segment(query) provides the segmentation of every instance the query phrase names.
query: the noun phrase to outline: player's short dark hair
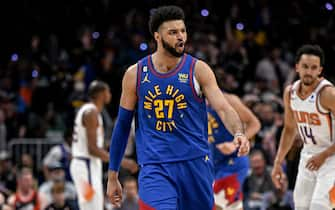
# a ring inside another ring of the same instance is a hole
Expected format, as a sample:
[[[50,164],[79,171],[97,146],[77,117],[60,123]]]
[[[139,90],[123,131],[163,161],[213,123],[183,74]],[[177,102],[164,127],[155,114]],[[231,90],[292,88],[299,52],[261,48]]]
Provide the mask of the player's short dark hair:
[[[88,97],[91,99],[97,98],[95,97],[101,92],[106,91],[104,90],[108,89],[108,85],[104,82],[97,80],[95,80],[91,82],[88,89]]]
[[[323,66],[325,61],[324,55],[324,51],[322,49],[319,45],[311,45],[307,44],[305,45],[304,45],[297,50],[295,62],[298,63],[299,63],[300,59],[303,54],[312,55],[318,56],[320,59],[320,65]]]
[[[185,20],[185,17],[184,12],[180,7],[176,6],[161,6],[163,7],[159,7],[156,9],[152,10],[149,21],[149,30],[152,35],[154,35],[154,32],[157,32],[162,23],[173,20]]]

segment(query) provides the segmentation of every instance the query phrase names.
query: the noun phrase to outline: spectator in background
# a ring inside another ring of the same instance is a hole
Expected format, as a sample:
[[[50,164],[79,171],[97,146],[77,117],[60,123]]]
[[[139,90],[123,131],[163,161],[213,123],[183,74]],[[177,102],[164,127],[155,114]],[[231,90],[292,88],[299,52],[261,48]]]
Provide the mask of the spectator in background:
[[[40,194],[38,192],[35,187],[35,180],[31,169],[27,167],[22,167],[24,168],[21,168],[17,175],[17,189],[15,193],[9,197],[8,202],[8,204],[12,207],[17,210],[32,209],[36,210],[40,210],[44,209],[46,205],[46,201],[44,197]]]
[[[4,150],[7,149],[7,130],[5,122],[5,116],[4,112],[0,107],[0,150]]]
[[[62,144],[53,146],[46,155],[43,160],[43,170],[46,181],[50,179],[50,175],[49,173],[48,166],[52,164],[53,162],[57,162],[61,163],[62,167],[65,171],[66,180],[71,182],[71,178],[69,170],[69,166],[71,159],[71,154],[72,134],[72,129],[66,129],[63,135],[64,140]]]
[[[245,198],[245,203],[244,207],[248,210],[265,210],[275,199],[274,193],[275,189],[272,182],[271,177],[271,172],[269,168],[267,168],[264,156],[262,152],[258,150],[254,150],[250,155],[251,172],[249,176],[247,177],[244,188]]]
[[[257,63],[260,60],[261,56],[262,48],[260,44],[256,41],[257,39],[262,33],[256,31],[252,29],[248,31],[246,31],[245,38],[243,41],[243,45],[247,53],[248,57],[248,61],[249,61],[246,67],[245,73],[244,75],[245,81],[250,82],[254,79],[255,71]]]
[[[282,118],[276,110],[275,111],[274,103],[268,102],[261,102],[254,106],[254,110],[256,114],[259,118],[262,126],[260,131],[256,136],[255,148],[258,149],[262,150],[265,152],[265,156],[267,161],[267,163],[272,163],[274,159],[276,148],[280,133],[280,129],[282,125]]]
[[[54,185],[61,183],[64,187],[64,195],[66,199],[74,201],[76,198],[76,190],[74,184],[70,182],[65,180],[65,172],[62,164],[58,162],[53,162],[48,165],[48,169],[50,172],[50,179],[46,182],[43,183],[39,188],[39,193],[43,195],[46,199],[47,204],[50,204],[52,201],[52,190]]]
[[[74,64],[76,69],[76,73],[84,83],[86,88],[88,88],[89,84],[96,78],[96,74],[97,72],[95,67],[97,58],[97,53],[98,53],[95,46],[95,43],[92,36],[93,31],[92,27],[88,26],[83,26],[79,31],[79,39],[80,43],[79,47],[75,48],[72,53],[73,54]]]
[[[148,52],[148,50],[144,48],[140,48],[141,44],[145,41],[144,34],[138,31],[133,31],[130,34],[128,47],[127,44],[124,49],[121,52],[121,60],[127,64],[127,65],[138,62],[137,61],[137,60],[145,56]]]
[[[294,209],[293,194],[292,190],[289,190],[288,187],[288,180],[286,175],[284,175],[282,182],[282,188],[278,189],[275,190],[275,200],[267,210],[290,210]]]
[[[217,67],[215,70],[215,72],[217,79],[219,87],[229,93],[237,93],[237,88],[239,87],[239,83],[233,73],[230,70],[229,72],[225,69],[221,67]]]
[[[0,154],[0,192],[5,194],[6,197],[10,195],[10,193],[15,191],[16,187],[15,173],[13,167],[12,168],[11,158],[8,152],[6,151],[1,151]]]
[[[0,106],[4,113],[5,118],[6,132],[6,137],[7,141],[13,138],[22,137],[24,137],[26,133],[27,122],[25,120],[24,116],[21,114],[17,113],[16,106],[14,102],[15,100],[15,95],[7,95],[5,96],[0,98],[1,102],[0,101]]]
[[[20,157],[19,164],[16,166],[19,168],[25,168],[23,167],[29,168],[31,169],[33,173],[33,177],[38,178],[38,180],[41,180],[41,175],[42,174],[38,173],[38,169],[35,164],[37,164],[38,163],[34,162],[32,154],[33,155],[37,155],[33,153],[29,154],[27,153],[23,153]]]
[[[109,84],[110,88],[113,98],[114,103],[112,103],[107,107],[106,107],[110,112],[111,117],[114,118],[116,117],[118,110],[119,99],[121,91],[121,85],[123,74],[124,73],[119,66],[117,58],[118,49],[117,49],[114,43],[108,43],[113,41],[106,41],[107,43],[102,57],[100,60],[99,64],[100,64],[98,69],[100,70],[98,73],[97,78]],[[106,136],[110,136],[111,134],[110,135],[106,135]]]
[[[45,210],[73,210],[75,209],[71,203],[66,199],[65,192],[65,188],[64,183],[60,182],[58,182],[54,184],[51,189],[52,199],[52,203],[45,208]]]
[[[8,205],[6,204],[6,200],[4,195],[1,193],[0,194],[0,209],[3,210],[10,210],[14,209],[12,208]]]
[[[276,100],[279,98],[274,95],[270,94],[268,95],[270,95],[268,100],[263,104],[263,109],[265,108],[266,112],[264,113],[259,113],[259,114],[264,117],[262,119],[264,120],[265,124],[262,135],[262,141],[261,139],[262,149],[265,151],[267,160],[272,166],[276,153],[276,148],[278,147],[278,143],[280,138],[280,132],[282,128],[283,124],[283,119],[282,115],[278,112],[282,107],[280,103],[282,103],[282,100]],[[264,94],[262,96],[266,95],[268,94]],[[263,101],[265,97],[263,97]]]
[[[250,94],[245,94],[242,99],[243,103],[249,108],[253,110],[253,112],[255,112],[254,107],[256,104],[260,102],[260,99],[258,95]]]
[[[288,63],[285,61],[281,59],[281,49],[280,47],[276,47],[270,46],[268,56],[259,61],[256,68],[256,78],[263,79],[266,83],[268,89],[280,95],[283,93],[283,86],[291,69]]]
[[[115,208],[112,210],[137,210],[139,209],[138,200],[139,199],[138,192],[138,188],[136,179],[133,177],[129,176],[124,179],[123,183],[124,197],[120,208]]]
[[[5,202],[5,197],[1,192],[0,194],[0,205],[3,205]]]

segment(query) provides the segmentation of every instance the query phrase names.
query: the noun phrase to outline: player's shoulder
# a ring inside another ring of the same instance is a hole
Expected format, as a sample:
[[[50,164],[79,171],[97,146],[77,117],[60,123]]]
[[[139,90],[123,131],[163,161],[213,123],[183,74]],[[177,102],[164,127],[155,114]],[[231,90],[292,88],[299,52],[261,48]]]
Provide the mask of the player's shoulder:
[[[138,66],[138,63],[136,63],[132,65],[127,68],[126,73],[127,74],[136,74]]]
[[[320,91],[320,96],[322,97],[331,98],[335,98],[335,87],[333,85],[329,84],[325,85]]]
[[[202,69],[200,70],[206,69],[204,70],[208,69],[206,70],[210,69],[210,66],[204,61],[200,59],[199,59],[193,57],[196,61],[195,65],[195,69]]]
[[[137,73],[138,63],[134,64],[128,67],[124,75],[124,80],[131,80],[136,79],[137,75]]]
[[[87,107],[83,107],[84,111],[83,109],[83,118],[86,119],[87,119],[98,116],[99,115],[99,111],[97,109],[94,105],[90,106],[90,105],[85,106]]]
[[[287,104],[291,103],[289,102],[292,98],[292,96],[294,84],[289,84],[291,85],[287,85],[284,90],[283,96],[282,96],[285,103],[285,104],[289,103]]]
[[[325,85],[319,92],[320,97],[319,95],[321,105],[325,108],[325,109],[334,111],[335,97],[335,87],[333,85],[329,84],[330,85]]]
[[[138,68],[146,61],[144,60],[147,60],[150,55],[146,56],[137,61],[136,63],[131,65],[126,69],[125,76],[128,75],[126,76],[136,75],[137,73]]]
[[[319,83],[316,89],[314,90],[322,97],[324,96],[329,97],[333,97],[334,95],[335,88],[333,84],[334,83],[332,83],[328,80],[324,78],[322,78]]]
[[[97,109],[96,105],[91,102],[89,102],[85,103],[83,106],[82,105],[80,109],[85,112],[89,111],[93,111],[91,110],[96,111],[97,111]]]
[[[300,84],[300,80],[295,80],[297,81],[294,81],[290,84],[285,87],[284,92],[284,96],[287,95],[291,95],[293,91],[295,91],[299,85]]]
[[[135,90],[136,88],[138,73],[138,63],[131,65],[126,71],[123,77],[122,86],[124,91],[126,91]]]
[[[284,90],[284,95],[286,93],[290,93],[292,91],[293,85],[294,84],[290,84],[286,86]]]
[[[214,74],[210,67],[206,62],[199,59],[197,59],[197,60],[194,67],[194,73],[197,79],[200,81],[208,79],[211,75],[212,74]]]

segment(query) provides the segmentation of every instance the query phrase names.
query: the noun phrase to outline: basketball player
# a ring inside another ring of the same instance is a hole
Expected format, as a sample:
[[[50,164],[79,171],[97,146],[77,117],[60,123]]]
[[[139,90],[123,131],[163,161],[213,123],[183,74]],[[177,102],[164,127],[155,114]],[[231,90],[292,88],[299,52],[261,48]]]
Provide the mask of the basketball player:
[[[103,205],[102,166],[102,161],[108,162],[109,156],[108,152],[103,149],[104,138],[103,123],[102,118],[100,114],[106,104],[110,103],[111,97],[109,88],[106,83],[99,81],[93,81],[88,88],[88,94],[90,101],[82,106],[77,113],[75,120],[72,148],[72,155],[73,157],[70,166],[71,175],[77,191],[80,210],[103,210]]]
[[[212,188],[213,177],[212,164],[208,156],[209,152],[207,136],[207,115],[204,97],[205,95],[212,107],[218,112],[220,119],[226,122],[228,129],[235,135],[234,142],[239,145],[239,155],[247,154],[249,149],[248,141],[243,132],[243,126],[238,115],[227,101],[218,87],[213,72],[207,64],[189,55],[184,53],[185,44],[187,37],[183,10],[175,6],[166,6],[155,9],[150,18],[150,30],[157,44],[157,50],[152,54],[142,59],[136,64],[130,67],[124,75],[118,118],[112,137],[110,151],[110,160],[107,193],[113,205],[119,206],[122,200],[122,190],[118,178],[118,172],[121,160],[126,146],[134,110],[136,109],[137,122],[136,127],[136,142],[138,162],[141,167],[139,177],[139,199],[140,210],[177,210],[197,209],[208,210],[214,209],[214,202]]]
[[[234,137],[226,128],[224,124],[220,120],[218,114],[209,106],[207,107],[208,115],[208,139],[210,143],[210,147],[214,163],[215,180],[214,185],[214,194],[216,206],[216,210],[238,210],[243,209],[242,196],[242,187],[247,175],[249,167],[249,160],[247,156],[238,156],[236,150],[237,148],[233,141]],[[224,93],[228,102],[235,108],[246,128],[245,133],[248,139],[251,139],[260,129],[260,123],[256,116],[244,105],[238,97],[232,94]]]
[[[324,61],[324,54],[321,48],[316,45],[304,45],[297,51],[296,64],[296,70],[299,75],[300,79],[292,85],[287,87],[284,93],[285,113],[284,128],[282,132],[281,138],[272,173],[272,178],[275,185],[278,188],[282,187],[282,179],[284,175],[281,165],[286,155],[291,147],[297,132],[298,131],[305,144],[301,152],[301,157],[294,192],[294,201],[296,210],[317,210],[321,209],[325,210],[332,209],[328,193],[335,181],[335,162],[334,125],[335,103],[335,89],[331,83],[320,76],[323,69]]]

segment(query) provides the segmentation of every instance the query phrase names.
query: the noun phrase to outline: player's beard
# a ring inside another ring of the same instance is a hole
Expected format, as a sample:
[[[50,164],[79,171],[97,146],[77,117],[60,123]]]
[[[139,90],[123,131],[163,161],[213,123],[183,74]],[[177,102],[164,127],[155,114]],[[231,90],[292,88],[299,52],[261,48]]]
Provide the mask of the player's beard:
[[[171,55],[179,58],[180,57],[184,54],[185,49],[184,47],[182,52],[177,52],[176,49],[177,48],[175,48],[168,43],[163,40],[165,39],[162,39],[162,45],[164,49],[168,51]]]
[[[313,78],[312,76],[304,76],[302,79],[302,81],[305,86],[309,86],[313,84],[315,83],[313,82],[315,82],[317,78]]]

